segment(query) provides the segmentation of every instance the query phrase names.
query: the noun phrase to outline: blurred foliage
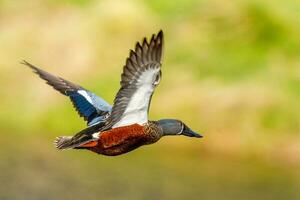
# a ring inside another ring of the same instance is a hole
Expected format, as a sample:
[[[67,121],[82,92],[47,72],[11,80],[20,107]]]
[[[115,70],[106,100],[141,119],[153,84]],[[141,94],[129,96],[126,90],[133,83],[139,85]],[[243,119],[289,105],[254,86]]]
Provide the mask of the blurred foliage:
[[[290,0],[282,1],[239,0],[235,1],[176,0],[172,1],[150,0],[139,1],[135,0],[114,1],[78,0],[13,1],[0,0],[0,94],[1,98],[0,111],[1,150],[0,173],[0,199],[116,199],[290,199],[299,199],[300,178],[299,174],[300,158],[300,25],[299,2]],[[109,158],[84,151],[57,152],[51,142],[57,135],[72,135],[85,127],[85,123],[78,116],[67,99],[52,89],[19,63],[23,59],[96,92],[111,103],[119,86],[120,75],[130,48],[145,36],[149,37],[162,28],[165,34],[165,50],[162,81],[153,98],[150,111],[150,119],[178,118],[205,136],[202,140],[180,137],[166,137],[156,144],[142,148],[122,156]]]

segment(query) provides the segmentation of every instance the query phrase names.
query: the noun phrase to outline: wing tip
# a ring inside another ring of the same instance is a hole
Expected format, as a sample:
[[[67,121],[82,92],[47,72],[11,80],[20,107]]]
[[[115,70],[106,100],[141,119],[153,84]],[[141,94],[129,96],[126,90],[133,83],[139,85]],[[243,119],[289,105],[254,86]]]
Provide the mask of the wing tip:
[[[34,73],[35,73],[41,77],[42,79],[41,75],[42,77],[42,73],[48,73],[46,72],[41,69],[40,69],[32,64],[23,59],[20,63],[21,64],[26,66],[32,69]]]
[[[161,46],[163,46],[164,40],[164,34],[162,29],[161,28],[157,34],[156,39],[156,40],[159,44],[160,43]]]
[[[28,65],[29,63],[24,59],[22,59],[19,63],[24,65]]]
[[[30,63],[28,62],[24,59],[20,61],[20,64],[24,65],[28,67],[29,67],[35,71],[37,71],[37,67],[36,67]]]
[[[151,41],[159,41],[157,40],[161,41],[162,44],[163,40],[164,34],[162,29],[161,29],[156,33],[158,34],[152,34],[152,36],[149,41],[148,43],[147,37],[144,37],[141,42],[137,41],[135,45],[135,52],[138,49],[142,49],[142,47],[145,43],[148,47],[150,45]]]
[[[163,36],[164,34],[162,29],[161,28],[157,34],[157,37],[162,38],[163,38]]]

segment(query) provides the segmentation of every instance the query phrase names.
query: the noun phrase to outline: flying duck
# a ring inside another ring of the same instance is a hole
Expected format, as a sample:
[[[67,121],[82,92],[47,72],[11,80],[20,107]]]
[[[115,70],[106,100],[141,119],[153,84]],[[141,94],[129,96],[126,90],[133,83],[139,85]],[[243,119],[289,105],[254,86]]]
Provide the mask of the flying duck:
[[[51,74],[25,61],[21,63],[29,67],[52,87],[64,95],[68,96],[79,115],[87,122],[87,127],[73,136],[61,136],[56,138],[55,145],[57,149],[86,149],[99,154],[110,156],[114,156],[126,153],[135,149],[143,145],[151,144],[157,142],[161,137],[169,135],[182,135],[200,138],[201,135],[193,131],[184,123],[180,120],[174,119],[163,119],[156,121],[149,120],[148,115],[149,107],[153,93],[160,81],[162,74],[161,70],[164,41],[163,32],[159,31],[157,35],[153,34],[149,42],[145,37],[141,43],[137,42],[134,50],[130,50],[130,54],[126,61],[121,78],[121,87],[117,93],[112,106],[103,99],[92,92],[63,78]]]

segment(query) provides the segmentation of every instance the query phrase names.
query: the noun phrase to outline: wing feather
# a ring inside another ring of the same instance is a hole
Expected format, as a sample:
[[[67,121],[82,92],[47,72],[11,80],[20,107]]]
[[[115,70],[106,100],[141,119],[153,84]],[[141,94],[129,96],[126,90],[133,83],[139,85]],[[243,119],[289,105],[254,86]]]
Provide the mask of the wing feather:
[[[136,123],[142,124],[148,121],[148,112],[151,98],[155,88],[158,84],[161,76],[161,63],[163,44],[163,32],[161,31],[156,35],[153,34],[149,42],[144,38],[141,44],[138,42],[135,47],[135,51],[131,50],[129,56],[126,61],[121,78],[121,87],[116,96],[110,117],[108,118],[106,128],[116,127],[128,125]]]
[[[101,123],[91,126],[75,135],[74,137],[70,138],[67,137],[63,138],[59,138],[56,142],[58,148],[62,149],[75,147],[75,148],[90,141],[97,140],[101,132],[109,129],[134,124],[142,124],[148,121],[148,113],[149,107],[154,90],[160,81],[161,73],[161,63],[163,43],[163,34],[161,30],[157,35],[152,35],[149,44],[145,38],[141,44],[137,43],[134,51],[130,49],[130,54],[126,61],[121,78],[121,87],[116,95],[110,116],[103,125]]]
[[[93,125],[93,124],[105,121],[110,113],[112,108],[105,100],[80,86],[73,83],[60,77],[55,76],[23,60],[22,64],[23,64],[31,68],[35,73],[39,75],[39,77],[45,80],[47,84],[51,86],[62,94],[69,97],[75,109],[81,117],[83,117],[87,121],[89,126]]]

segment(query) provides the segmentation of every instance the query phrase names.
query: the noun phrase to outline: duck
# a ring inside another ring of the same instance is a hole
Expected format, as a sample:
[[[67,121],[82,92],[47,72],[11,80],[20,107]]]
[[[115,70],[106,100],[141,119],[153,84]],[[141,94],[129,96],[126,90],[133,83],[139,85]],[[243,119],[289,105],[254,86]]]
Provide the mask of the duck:
[[[171,119],[149,120],[148,116],[151,100],[156,87],[159,85],[162,75],[162,62],[164,43],[164,35],[161,29],[157,34],[153,34],[149,42],[146,37],[140,42],[136,43],[134,50],[131,50],[125,64],[121,75],[120,88],[116,95],[112,105],[99,96],[88,90],[63,78],[51,74],[35,66],[24,60],[22,63],[30,68],[42,79],[56,90],[70,99],[75,109],[78,113],[87,123],[87,127],[77,133],[73,136],[60,136],[55,139],[54,143],[56,148],[60,150],[72,149],[89,150],[89,151],[108,156],[115,156],[127,153],[142,146],[155,143],[165,136],[185,136],[199,138],[204,137],[200,134],[195,132],[179,119]]]

